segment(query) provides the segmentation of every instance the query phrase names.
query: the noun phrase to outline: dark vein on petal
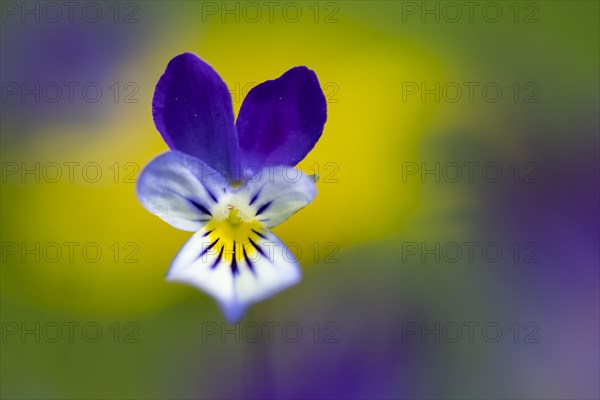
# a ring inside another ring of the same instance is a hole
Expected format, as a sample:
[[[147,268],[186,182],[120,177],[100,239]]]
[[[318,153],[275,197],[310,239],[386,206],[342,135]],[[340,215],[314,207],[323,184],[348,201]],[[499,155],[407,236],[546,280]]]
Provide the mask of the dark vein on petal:
[[[207,215],[212,216],[212,215],[210,212],[204,205],[200,204],[193,200],[189,200],[198,210]]]
[[[218,199],[216,197],[209,189],[205,187],[205,189],[209,195],[215,203],[218,203]]]
[[[259,215],[265,211],[271,206],[272,202],[273,201],[269,201],[261,206],[257,211],[255,215],[257,216]]]
[[[253,263],[251,261],[248,256],[244,246],[242,246],[243,254],[243,255],[250,270],[253,274],[256,274]]]
[[[208,231],[203,234],[202,237],[205,237],[209,235],[210,233],[214,231],[214,229],[209,231]]]
[[[249,204],[250,205],[252,205],[257,199],[259,195],[264,187],[264,184],[256,193],[252,198]]]
[[[267,240],[267,237],[258,231],[254,229],[252,229],[252,233],[253,232],[262,238],[266,240]]]
[[[220,251],[220,252],[217,258],[213,263],[210,268],[211,269],[215,269],[219,262],[221,261],[225,246],[226,245],[222,245]]]
[[[217,238],[215,241],[202,251],[200,255],[197,257],[199,258],[203,256],[212,248],[219,242],[220,238]]]
[[[261,247],[256,244],[251,238],[248,238],[248,239],[253,247],[264,257],[267,258],[267,256]]]
[[[233,245],[233,255],[231,265],[231,270],[234,277],[237,274],[239,274],[239,271],[237,266],[236,253],[236,243],[234,240]]]

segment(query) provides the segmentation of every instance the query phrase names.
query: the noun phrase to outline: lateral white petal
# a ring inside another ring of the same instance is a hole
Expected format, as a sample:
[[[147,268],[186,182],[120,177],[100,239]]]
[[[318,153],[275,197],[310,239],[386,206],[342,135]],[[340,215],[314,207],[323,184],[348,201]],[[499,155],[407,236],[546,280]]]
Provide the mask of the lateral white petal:
[[[287,166],[264,167],[251,181],[247,183],[236,192],[236,196],[245,201],[253,210],[258,220],[269,228],[277,226],[302,208],[311,203],[316,195],[316,186],[313,179],[298,169]]]
[[[145,208],[176,228],[188,231],[197,231],[209,220],[213,209],[221,197],[227,194],[230,190],[227,180],[217,172],[200,160],[177,151],[170,151],[157,157],[146,166],[138,179],[137,190],[138,197]]]

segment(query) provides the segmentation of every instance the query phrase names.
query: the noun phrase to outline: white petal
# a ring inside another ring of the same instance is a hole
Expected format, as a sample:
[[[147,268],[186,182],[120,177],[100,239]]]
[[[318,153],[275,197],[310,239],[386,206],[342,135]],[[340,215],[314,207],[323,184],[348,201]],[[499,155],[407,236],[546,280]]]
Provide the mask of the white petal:
[[[255,177],[236,192],[236,197],[241,199],[252,208],[259,221],[268,228],[276,226],[313,201],[316,195],[316,186],[313,179],[298,169],[287,166],[264,167]]]
[[[237,322],[243,315],[248,306],[271,296],[278,292],[295,284],[301,279],[301,273],[297,263],[285,246],[275,235],[265,230],[261,232],[266,238],[256,242],[267,256],[263,256],[256,252],[250,258],[252,266],[243,258],[238,263],[235,274],[231,262],[220,256],[221,247],[224,243],[227,248],[232,249],[231,243],[216,242],[210,250],[205,250],[216,241],[203,229],[195,234],[183,247],[173,262],[167,276],[167,280],[182,282],[198,288],[213,297],[220,305],[227,321],[231,323]]]
[[[138,179],[137,190],[138,197],[146,209],[178,229],[189,231],[198,231],[210,218],[211,214],[219,199],[230,191],[227,180],[200,160],[176,151],[172,151],[160,155],[146,166]]]

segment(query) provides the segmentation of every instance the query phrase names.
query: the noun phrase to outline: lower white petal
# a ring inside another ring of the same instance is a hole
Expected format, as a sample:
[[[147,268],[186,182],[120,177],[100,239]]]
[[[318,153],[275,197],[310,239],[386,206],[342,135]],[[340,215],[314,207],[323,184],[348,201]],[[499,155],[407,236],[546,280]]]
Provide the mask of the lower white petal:
[[[240,319],[249,305],[265,299],[299,282],[301,278],[301,272],[296,260],[283,243],[272,233],[264,228],[257,236],[248,239],[250,244],[230,243],[224,238],[217,238],[205,228],[192,236],[176,256],[167,275],[168,280],[189,284],[205,292],[217,300],[225,315],[226,320],[233,323]]]

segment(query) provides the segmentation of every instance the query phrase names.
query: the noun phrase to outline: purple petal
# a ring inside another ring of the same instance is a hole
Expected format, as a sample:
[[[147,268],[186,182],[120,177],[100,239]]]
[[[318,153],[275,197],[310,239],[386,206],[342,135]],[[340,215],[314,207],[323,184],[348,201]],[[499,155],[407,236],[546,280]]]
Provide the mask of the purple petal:
[[[250,91],[242,104],[236,124],[240,143],[241,163],[246,172],[249,168],[255,172],[263,165],[269,164],[294,166],[306,156],[320,138],[327,116],[326,100],[315,73],[305,67],[294,67],[275,80],[267,81],[257,86]]]
[[[217,172],[198,159],[179,152],[174,151],[162,154],[150,162],[141,172],[137,185],[137,194],[140,201],[146,209],[176,228],[187,231],[197,231],[211,219],[214,208],[221,197],[229,193],[229,185],[226,179]]]
[[[239,151],[234,123],[231,96],[226,85],[212,67],[193,54],[185,53],[172,58],[156,87],[153,102],[153,114],[155,125],[170,148],[198,158],[226,176],[231,176],[237,165]]]

